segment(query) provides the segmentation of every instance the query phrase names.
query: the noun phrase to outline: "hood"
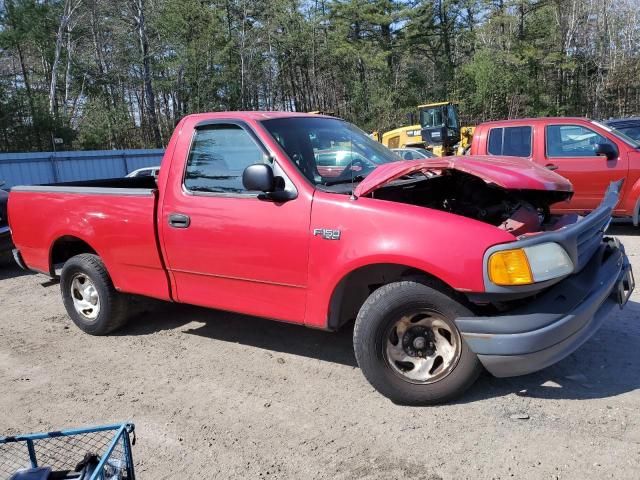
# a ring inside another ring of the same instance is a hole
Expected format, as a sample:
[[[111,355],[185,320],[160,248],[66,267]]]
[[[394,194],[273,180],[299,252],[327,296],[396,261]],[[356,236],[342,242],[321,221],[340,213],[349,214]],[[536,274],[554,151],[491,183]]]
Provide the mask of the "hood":
[[[354,190],[354,195],[358,197],[366,195],[401,177],[422,171],[444,172],[446,170],[458,170],[478,177],[488,183],[493,184],[509,190],[535,190],[573,192],[572,185],[567,179],[526,159],[513,157],[473,156],[448,157],[406,161],[398,161],[381,165],[374,169]]]

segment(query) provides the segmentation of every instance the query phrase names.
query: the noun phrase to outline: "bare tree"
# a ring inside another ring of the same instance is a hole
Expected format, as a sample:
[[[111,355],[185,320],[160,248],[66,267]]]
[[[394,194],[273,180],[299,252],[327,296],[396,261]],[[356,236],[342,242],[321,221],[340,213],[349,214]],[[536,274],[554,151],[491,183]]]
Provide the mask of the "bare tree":
[[[162,143],[156,111],[155,98],[151,77],[151,68],[150,64],[151,60],[149,50],[149,42],[146,29],[145,16],[145,4],[144,0],[131,0],[131,4],[133,8],[135,25],[138,37],[139,45],[143,63],[143,84],[147,119],[148,119],[156,148],[162,148]]]
[[[54,51],[54,60],[51,69],[51,78],[49,92],[49,112],[54,116],[57,112],[56,92],[57,86],[57,72],[60,62],[61,52],[65,34],[66,33],[72,18],[77,9],[82,4],[82,0],[65,0],[64,4],[63,13],[61,17],[56,37],[56,41]]]

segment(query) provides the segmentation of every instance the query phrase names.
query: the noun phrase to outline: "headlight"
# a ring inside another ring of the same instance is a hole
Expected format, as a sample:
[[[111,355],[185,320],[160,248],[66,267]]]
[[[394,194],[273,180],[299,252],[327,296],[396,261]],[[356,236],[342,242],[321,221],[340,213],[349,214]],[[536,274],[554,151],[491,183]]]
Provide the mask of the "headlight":
[[[506,250],[495,252],[489,257],[488,266],[489,279],[496,285],[524,285],[560,277],[572,273],[574,266],[565,249],[556,243],[549,242],[519,249]]]

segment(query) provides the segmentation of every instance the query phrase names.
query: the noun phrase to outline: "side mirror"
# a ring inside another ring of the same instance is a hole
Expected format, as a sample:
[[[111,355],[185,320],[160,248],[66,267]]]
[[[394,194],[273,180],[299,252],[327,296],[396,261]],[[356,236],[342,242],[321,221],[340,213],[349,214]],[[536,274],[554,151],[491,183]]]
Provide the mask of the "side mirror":
[[[243,185],[246,190],[253,191],[258,191],[266,193],[273,192],[275,189],[275,180],[273,170],[268,164],[254,164],[245,168],[243,172],[242,179]]]
[[[266,164],[254,164],[245,168],[243,172],[242,179],[243,185],[246,190],[263,192],[258,195],[258,199],[279,202],[284,202],[295,199],[298,194],[294,191],[285,190],[285,183],[283,178],[279,176],[275,176],[272,167]]]
[[[607,160],[614,160],[618,158],[619,154],[617,147],[613,144],[609,143],[600,143],[595,145],[594,151],[596,155],[601,155],[606,156]]]

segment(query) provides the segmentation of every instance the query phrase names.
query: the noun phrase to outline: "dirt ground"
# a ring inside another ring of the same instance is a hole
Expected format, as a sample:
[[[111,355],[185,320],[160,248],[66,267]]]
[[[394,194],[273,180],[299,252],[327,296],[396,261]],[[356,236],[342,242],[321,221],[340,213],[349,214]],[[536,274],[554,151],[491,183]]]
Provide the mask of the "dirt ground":
[[[351,346],[351,328],[334,334],[237,315],[186,306],[155,303],[115,336],[96,338],[81,333],[66,316],[57,287],[44,277],[6,266],[0,268],[0,435],[130,420],[136,424],[137,442],[133,451],[139,478],[374,479],[385,478],[459,479],[527,478],[544,479],[640,479],[640,287],[623,312],[616,311],[602,329],[576,353],[543,372],[512,379],[496,379],[485,374],[465,396],[453,404],[428,408],[410,408],[393,405],[370,387],[357,368]],[[640,274],[640,232],[622,225],[612,229],[624,241],[636,271]]]

